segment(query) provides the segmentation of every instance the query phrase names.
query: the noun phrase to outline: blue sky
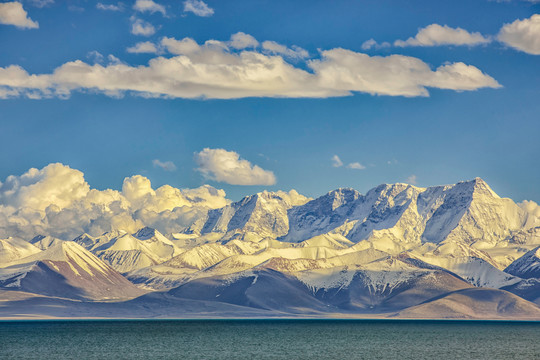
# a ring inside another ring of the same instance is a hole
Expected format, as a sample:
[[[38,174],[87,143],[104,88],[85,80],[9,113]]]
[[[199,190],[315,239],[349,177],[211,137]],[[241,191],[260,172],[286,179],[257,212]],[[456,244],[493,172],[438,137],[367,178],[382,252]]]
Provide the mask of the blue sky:
[[[338,187],[352,187],[364,192],[381,183],[410,182],[426,187],[482,177],[501,195],[519,201],[526,199],[540,201],[540,45],[539,4],[527,1],[239,1],[188,1],[199,11],[186,11],[186,1],[113,2],[73,1],[42,1],[0,3],[0,107],[0,180],[56,161],[82,171],[92,187],[120,189],[124,178],[138,173],[149,178],[154,186],[168,184],[180,188],[194,188],[206,183],[225,190],[232,200],[265,189],[296,189],[307,196],[317,196]],[[156,59],[190,61],[206,82],[195,86],[172,66],[145,73]],[[80,80],[76,72],[63,65],[79,60],[97,76],[106,68],[108,74],[96,80]],[[273,79],[241,82],[253,68],[245,65],[248,60]],[[2,4],[23,9],[23,18],[2,16]],[[241,32],[244,40],[257,41],[246,47],[234,47],[230,37]],[[146,41],[156,52],[136,53],[127,49]],[[227,67],[223,85],[212,81],[222,75],[208,64]],[[200,45],[194,52],[181,47],[186,37]],[[136,23],[155,29],[144,34],[133,34]],[[400,47],[394,41],[406,41],[425,29],[432,30]],[[155,160],[175,166],[157,166]],[[132,71],[132,75],[122,78],[124,70]],[[241,58],[248,53],[258,60]],[[343,166],[332,160],[337,154]]]

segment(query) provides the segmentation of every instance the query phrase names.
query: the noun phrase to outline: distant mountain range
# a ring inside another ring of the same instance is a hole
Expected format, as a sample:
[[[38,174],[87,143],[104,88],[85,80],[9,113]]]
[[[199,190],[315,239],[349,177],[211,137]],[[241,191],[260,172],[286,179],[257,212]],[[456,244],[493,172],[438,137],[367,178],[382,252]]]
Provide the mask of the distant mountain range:
[[[119,229],[94,237],[84,233],[74,239],[58,239],[37,234],[33,239],[6,238],[0,241],[0,318],[64,317],[262,317],[285,316],[330,317],[473,318],[508,319],[540,319],[540,219],[508,199],[500,198],[481,178],[452,185],[423,188],[405,184],[380,185],[363,195],[353,189],[336,189],[316,199],[264,191],[221,208],[207,211],[181,232],[163,235],[158,230],[146,227],[132,234]]]

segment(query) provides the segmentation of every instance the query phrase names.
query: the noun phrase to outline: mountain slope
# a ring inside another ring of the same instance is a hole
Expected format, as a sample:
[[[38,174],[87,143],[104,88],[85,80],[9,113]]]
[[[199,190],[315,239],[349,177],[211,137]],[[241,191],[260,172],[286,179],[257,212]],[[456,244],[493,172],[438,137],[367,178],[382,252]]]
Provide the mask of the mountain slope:
[[[80,246],[73,242],[63,242],[38,253],[7,264],[0,271],[0,287],[6,289],[17,290],[52,296],[66,297],[76,299],[123,299],[144,294],[137,288],[116,271]]]
[[[396,314],[397,317],[404,318],[433,319],[445,318],[466,319],[507,319],[540,320],[540,307],[517,296],[508,292],[500,290],[472,288],[452,292],[442,297],[431,300],[417,306],[411,307]]]
[[[40,252],[40,249],[29,243],[21,239],[13,238],[9,238],[7,239],[0,239],[0,265],[8,263]]]
[[[510,274],[526,279],[532,278],[536,278],[540,279],[540,245],[528,252],[508,266],[504,271]]]
[[[172,242],[156,230],[149,228],[143,228],[133,235],[123,231],[114,231],[106,233],[99,237],[94,238],[84,234],[73,240],[84,247],[95,255],[118,271],[123,273],[159,264],[182,252]]]

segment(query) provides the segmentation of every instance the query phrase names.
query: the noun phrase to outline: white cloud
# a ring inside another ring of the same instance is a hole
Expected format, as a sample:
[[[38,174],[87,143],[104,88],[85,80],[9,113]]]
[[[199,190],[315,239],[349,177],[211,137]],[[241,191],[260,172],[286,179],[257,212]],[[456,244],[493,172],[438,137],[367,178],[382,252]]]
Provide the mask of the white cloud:
[[[140,19],[134,19],[132,23],[131,33],[135,35],[147,36],[151,36],[152,35],[156,32],[155,27],[151,24],[147,22]]]
[[[201,0],[187,0],[185,1],[184,2],[184,12],[191,12],[198,16],[204,17],[208,17],[213,15],[214,14],[214,10]]]
[[[474,90],[486,87],[495,88],[501,87],[497,81],[477,68],[463,63],[447,63],[434,70],[420,59],[403,55],[373,56],[340,48],[322,51],[319,57],[306,62],[308,70],[292,65],[279,55],[270,55],[254,50],[233,51],[225,42],[210,40],[200,45],[190,38],[180,40],[164,37],[159,45],[176,56],[168,57],[159,56],[150,60],[147,66],[143,65],[132,66],[117,62],[111,62],[106,65],[96,64],[90,65],[80,60],[68,62],[55,69],[51,74],[28,74],[21,66],[13,65],[0,69],[0,98],[23,96],[34,98],[58,96],[67,97],[73,91],[93,90],[116,96],[126,92],[147,97],[192,98],[213,98],[226,99],[250,97],[274,97],[307,98],[345,96],[360,92],[376,95],[403,96],[409,97],[429,95],[427,87],[460,91]]]
[[[347,168],[351,169],[355,169],[360,170],[366,169],[366,167],[360,163],[358,162],[352,162],[347,165]]]
[[[362,44],[361,47],[364,50],[368,50],[372,48],[379,49],[383,48],[387,48],[391,46],[391,44],[387,42],[379,43],[381,44],[377,43],[374,39],[369,39]]]
[[[248,34],[246,34],[242,32],[238,32],[238,33],[233,34],[230,39],[229,44],[232,48],[236,49],[255,48],[259,45],[258,41],[252,36]]]
[[[147,12],[154,13],[158,12],[165,16],[166,14],[166,10],[164,6],[157,3],[151,0],[136,0],[136,1],[133,7],[136,11],[143,12]]]
[[[54,0],[31,0],[32,5],[39,8],[42,8],[46,6],[50,5],[54,3]]]
[[[429,46],[452,45],[469,45],[469,46],[489,43],[491,40],[478,32],[471,33],[461,28],[452,28],[446,25],[432,24],[424,28],[419,29],[417,35],[406,40],[407,41],[399,40],[395,41],[393,45],[402,47],[409,46]]]
[[[100,2],[98,2],[96,6],[97,9],[107,11],[123,11],[124,8],[122,3],[114,4],[104,4]]]
[[[30,29],[39,27],[38,23],[32,20],[28,17],[27,13],[20,2],[7,2],[5,3],[0,3],[0,24],[11,25],[21,28],[26,28]]]
[[[176,169],[176,165],[171,161],[165,161],[163,162],[157,159],[154,159],[152,162],[154,166],[154,167],[158,167],[166,171],[175,171]]]
[[[522,202],[517,204],[522,208],[522,209],[533,215],[539,219],[540,219],[540,205],[533,201],[525,200]]]
[[[414,175],[410,175],[406,180],[406,183],[413,185],[416,185],[417,183],[417,176],[413,174]]]
[[[332,161],[332,166],[335,167],[339,167],[343,166],[343,163],[338,155],[334,155],[331,159]]]
[[[540,14],[534,14],[529,18],[521,20],[517,20],[509,24],[505,24],[501,29],[498,35],[498,40],[509,46],[529,54],[540,55]]]
[[[81,13],[85,11],[85,8],[79,6],[73,5],[69,5],[68,8],[68,10],[73,12],[77,12]]]
[[[421,96],[429,96],[426,87],[457,90],[461,91],[478,89],[484,87],[498,88],[500,86],[496,80],[482,72],[476,67],[462,63],[454,63],[442,65],[434,71],[425,63],[419,59],[412,57],[400,55],[391,55],[386,57],[372,56],[343,49],[333,49],[322,52],[322,59],[309,61],[308,66],[313,69],[318,77],[319,83],[336,92],[341,90],[346,94],[355,91],[378,95],[404,96],[408,97]]]
[[[173,38],[163,37],[161,41],[161,45],[167,49],[170,53],[178,55],[188,55],[200,52],[202,48],[193,39],[189,38],[185,38],[181,40],[177,40]]]
[[[303,59],[308,57],[309,53],[305,50],[300,47],[296,46],[289,48],[276,42],[272,41],[264,41],[262,44],[262,48],[268,53],[281,55],[293,59]]]
[[[273,185],[277,182],[275,176],[272,171],[265,170],[256,165],[252,165],[248,160],[241,159],[239,154],[233,151],[228,151],[224,149],[215,149],[205,148],[200,152],[195,154],[195,160],[199,166],[197,170],[200,171],[205,178],[234,185]]]
[[[147,41],[145,42],[140,42],[135,45],[131,47],[127,48],[127,52],[132,53],[156,53],[159,51],[158,50],[154,43]]]
[[[58,163],[54,163],[47,166],[40,170],[32,168],[20,176],[9,176],[4,183],[0,185],[0,204],[15,207],[15,208],[26,207],[36,210],[43,210],[51,204],[61,209],[69,205],[74,201],[83,197],[88,193],[89,187],[85,180],[82,172],[70,168]]]
[[[91,189],[81,172],[59,163],[49,165],[41,169],[32,169],[19,176],[9,176],[4,183],[0,183],[0,237],[15,236],[30,239],[38,234],[49,235],[69,240],[84,232],[96,235],[115,229],[134,231],[144,226],[152,226],[165,233],[177,232],[210,209],[222,207],[231,202],[225,198],[225,192],[207,185],[194,189],[179,189],[166,185],[153,189],[149,179],[136,175],[125,179],[121,191]]]
[[[95,50],[88,52],[86,57],[91,61],[95,63],[102,63],[104,59],[104,56],[99,52]]]

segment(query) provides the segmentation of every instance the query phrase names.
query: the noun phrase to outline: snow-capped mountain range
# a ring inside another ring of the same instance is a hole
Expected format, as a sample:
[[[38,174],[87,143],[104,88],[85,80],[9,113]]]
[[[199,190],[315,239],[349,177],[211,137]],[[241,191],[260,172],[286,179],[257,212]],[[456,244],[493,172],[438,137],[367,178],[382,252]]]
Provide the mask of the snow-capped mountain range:
[[[370,316],[494,318],[540,318],[540,219],[510,199],[501,198],[480,178],[452,185],[422,188],[402,183],[378,186],[364,195],[353,189],[337,189],[313,200],[293,192],[261,192],[220,208],[204,212],[182,231],[165,235],[147,226],[132,234],[119,228],[96,237],[83,233],[74,239],[59,239],[38,234],[32,239],[9,238],[0,240],[0,299],[9,299],[7,306],[0,307],[0,317],[27,316],[174,317],[207,316]],[[43,305],[61,302],[63,310]]]

